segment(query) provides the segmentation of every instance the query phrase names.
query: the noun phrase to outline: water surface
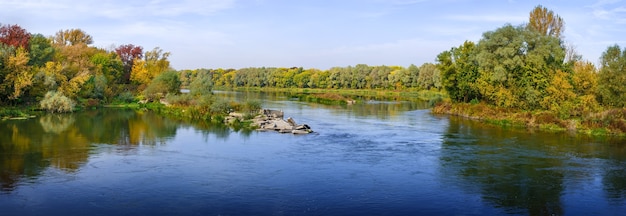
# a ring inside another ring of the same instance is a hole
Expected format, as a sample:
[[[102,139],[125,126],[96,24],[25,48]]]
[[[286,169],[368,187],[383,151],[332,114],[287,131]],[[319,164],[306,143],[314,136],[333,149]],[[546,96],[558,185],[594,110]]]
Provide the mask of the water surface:
[[[300,102],[280,94],[221,92],[222,96],[238,100],[253,98],[263,101],[264,107],[282,110],[298,122],[309,124],[317,133],[306,135],[296,135],[267,132],[244,132],[200,122],[190,123],[173,120],[145,112],[113,109],[90,111],[64,115],[46,115],[34,119],[0,122],[0,207],[3,215],[173,215],[457,215],[622,215],[626,210],[626,146],[622,140],[599,140],[560,134],[544,133],[496,127],[453,117],[431,115],[424,104],[412,102],[383,102],[375,101],[349,106],[331,106]]]

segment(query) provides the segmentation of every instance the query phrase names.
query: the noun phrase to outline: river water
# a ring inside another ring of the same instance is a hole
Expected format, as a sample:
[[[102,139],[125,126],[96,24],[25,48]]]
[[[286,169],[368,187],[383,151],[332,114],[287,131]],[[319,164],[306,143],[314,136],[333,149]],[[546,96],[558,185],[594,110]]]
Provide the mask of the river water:
[[[0,215],[624,215],[626,211],[626,144],[624,140],[596,139],[491,126],[455,117],[432,115],[422,102],[387,102],[375,101],[347,106],[313,104],[294,100],[281,94],[219,92],[218,95],[236,100],[256,99],[262,101],[263,107],[282,110],[298,122],[308,124],[317,132],[306,135],[237,131],[200,122],[190,123],[169,119],[146,112],[112,109],[88,111],[64,115],[46,115],[34,119],[0,121]]]

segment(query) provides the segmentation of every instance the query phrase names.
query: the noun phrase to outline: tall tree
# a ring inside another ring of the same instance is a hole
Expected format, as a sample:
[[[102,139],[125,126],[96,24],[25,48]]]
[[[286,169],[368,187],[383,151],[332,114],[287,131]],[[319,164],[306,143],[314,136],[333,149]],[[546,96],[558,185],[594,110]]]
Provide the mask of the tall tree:
[[[29,48],[28,44],[31,37],[31,35],[29,32],[22,28],[18,25],[4,25],[0,27],[0,43],[3,43],[17,48],[20,47],[27,49]]]
[[[552,11],[538,4],[530,13],[529,22],[528,27],[544,35],[560,38],[562,33],[564,30],[564,23],[563,19]]]
[[[475,59],[476,57],[475,53],[476,45],[470,41],[466,41],[465,43],[457,48],[453,48],[449,51],[445,51],[437,56],[437,61],[439,62],[438,67],[441,71],[442,83],[452,100],[466,102],[473,99],[480,99],[479,91],[475,85],[475,81],[478,79],[478,66]]]
[[[123,64],[124,70],[124,75],[123,80],[122,78],[123,83],[128,83],[130,80],[131,73],[135,60],[143,58],[143,47],[139,46],[136,46],[132,44],[128,44],[124,45],[121,45],[115,49],[115,51],[121,60]]]
[[[81,44],[89,45],[93,43],[93,38],[81,29],[69,29],[67,30],[61,30],[57,32],[53,38],[53,43],[57,45],[64,46],[71,46]]]
[[[622,50],[618,45],[607,47],[607,50],[601,55],[601,68],[600,70],[598,84],[599,101],[606,105],[616,107],[622,107],[626,106],[626,85],[623,84],[626,83],[626,49]]]
[[[504,107],[513,107],[525,109],[536,109],[544,96],[555,72],[563,67],[565,52],[561,45],[561,40],[555,37],[543,35],[535,31],[526,29],[522,26],[514,27],[509,24],[494,31],[484,33],[477,47],[477,61],[480,75],[476,83],[483,98],[496,105]]]

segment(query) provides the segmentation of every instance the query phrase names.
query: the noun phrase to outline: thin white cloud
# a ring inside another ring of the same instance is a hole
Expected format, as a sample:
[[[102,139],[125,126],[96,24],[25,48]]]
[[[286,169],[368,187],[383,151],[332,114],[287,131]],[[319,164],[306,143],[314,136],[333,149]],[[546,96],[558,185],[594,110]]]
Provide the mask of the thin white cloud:
[[[445,19],[454,21],[473,22],[485,22],[506,23],[520,23],[528,20],[527,16],[523,16],[501,15],[449,15],[451,16],[446,16]]]

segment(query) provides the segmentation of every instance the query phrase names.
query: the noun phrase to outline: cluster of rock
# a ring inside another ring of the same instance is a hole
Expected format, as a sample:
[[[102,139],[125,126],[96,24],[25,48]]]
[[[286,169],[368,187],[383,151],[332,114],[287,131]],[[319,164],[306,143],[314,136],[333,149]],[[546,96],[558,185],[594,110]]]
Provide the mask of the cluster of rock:
[[[258,114],[253,120],[253,125],[257,127],[262,131],[276,131],[282,133],[303,134],[307,134],[313,132],[309,126],[305,124],[297,124],[294,119],[290,117],[285,120],[284,118],[284,113],[281,111],[265,109],[261,109]]]

